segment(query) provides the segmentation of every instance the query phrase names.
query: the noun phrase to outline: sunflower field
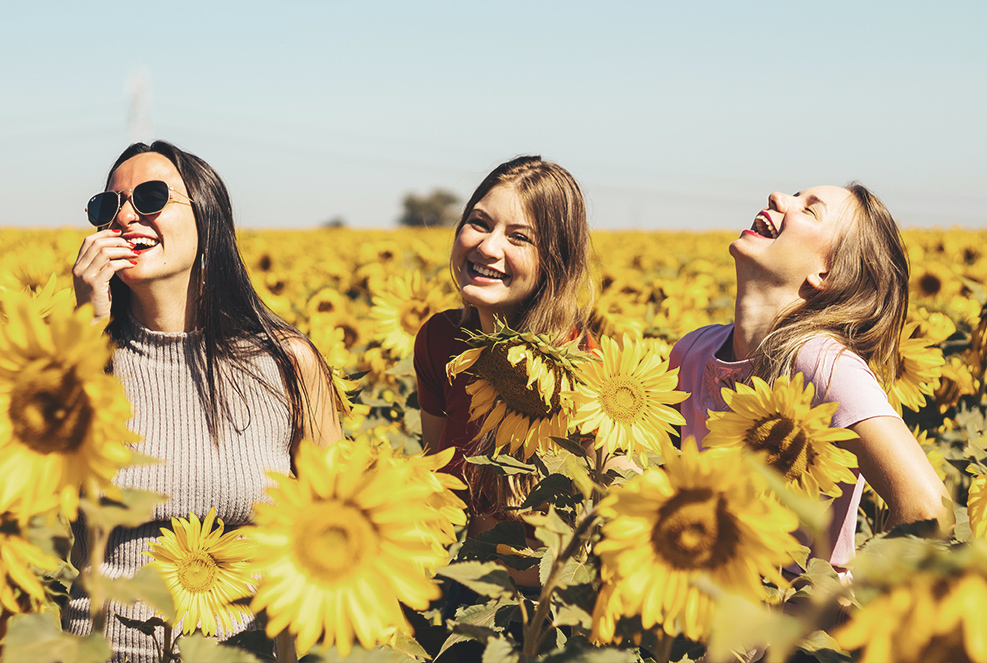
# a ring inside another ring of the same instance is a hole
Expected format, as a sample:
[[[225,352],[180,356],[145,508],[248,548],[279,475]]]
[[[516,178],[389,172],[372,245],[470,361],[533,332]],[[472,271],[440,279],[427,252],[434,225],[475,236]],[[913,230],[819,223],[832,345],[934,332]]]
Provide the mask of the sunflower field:
[[[413,354],[414,335],[430,315],[459,305],[449,272],[451,229],[360,230],[329,228],[309,231],[242,231],[239,246],[257,291],[271,309],[310,337],[331,365],[343,402],[344,441],[326,450],[304,443],[297,452],[295,476],[270,475],[269,502],[255,504],[252,526],[228,530],[213,512],[172,519],[134,578],[102,578],[98,570],[110,531],[146,522],[160,496],[113,485],[118,468],[150,461],[125,425],[131,413],[120,383],[104,370],[113,351],[86,307],[75,309],[70,272],[84,233],[0,230],[0,660],[77,663],[105,661],[113,654],[100,628],[111,618],[155,637],[162,661],[424,661],[592,662],[645,661],[987,661],[987,231],[906,231],[912,271],[910,308],[896,380],[885,388],[951,494],[956,527],[944,535],[932,520],[886,530],[887,506],[868,487],[859,512],[852,578],[812,555],[794,533],[825,536],[829,503],[853,477],[856,458],[838,446],[853,433],[829,426],[833,407],[815,407],[801,377],[741,385],[726,399],[733,411],[712,417],[707,452],[675,444],[682,395],[666,359],[675,340],[699,326],[732,321],[736,276],[727,248],[736,233],[596,233],[591,324],[598,347],[589,353],[505,326],[469,339],[470,349],[448,364],[449,375],[470,374],[472,405],[497,451],[468,460],[520,494],[513,515],[477,536],[468,536],[462,481],[442,471],[452,454],[423,455]],[[77,636],[61,631],[59,614],[73,583],[82,583],[91,598],[94,635]],[[93,571],[81,574],[70,562],[72,520],[83,515],[94,533],[86,545]],[[798,429],[807,449],[795,462],[778,463],[776,421]],[[154,606],[156,617],[136,622],[114,614],[111,605],[137,601]],[[242,619],[253,620],[254,630],[223,638]],[[751,453],[749,440],[756,435],[767,452]]]

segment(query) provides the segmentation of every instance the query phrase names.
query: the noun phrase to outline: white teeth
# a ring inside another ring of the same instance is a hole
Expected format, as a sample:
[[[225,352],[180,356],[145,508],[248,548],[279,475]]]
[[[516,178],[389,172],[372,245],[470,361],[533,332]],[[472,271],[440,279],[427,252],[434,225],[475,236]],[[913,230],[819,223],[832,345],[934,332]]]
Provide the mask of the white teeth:
[[[160,243],[156,240],[151,238],[145,237],[135,237],[128,240],[132,243],[137,247],[150,248],[158,245]]]
[[[766,237],[777,238],[778,232],[771,220],[768,216],[762,213],[760,213],[755,217],[753,229],[759,234]]]
[[[475,263],[470,263],[473,270],[478,274],[484,277],[502,279],[505,275],[502,273]]]

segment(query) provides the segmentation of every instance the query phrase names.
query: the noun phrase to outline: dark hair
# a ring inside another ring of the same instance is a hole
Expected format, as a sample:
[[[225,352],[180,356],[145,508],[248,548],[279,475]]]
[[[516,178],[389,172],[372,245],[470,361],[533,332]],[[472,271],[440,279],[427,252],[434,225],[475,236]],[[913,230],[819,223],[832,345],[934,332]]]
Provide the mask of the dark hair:
[[[560,342],[574,331],[583,332],[586,325],[586,310],[593,300],[593,290],[589,277],[591,242],[584,201],[580,188],[571,174],[559,165],[536,156],[519,156],[496,167],[479,185],[467,203],[456,229],[457,236],[466,223],[476,204],[498,185],[513,186],[529,223],[533,225],[539,262],[539,281],[528,299],[519,309],[519,319],[507,321],[513,328],[547,334]]]
[[[221,364],[233,365],[257,377],[273,394],[283,397],[286,391],[296,437],[303,428],[304,405],[308,396],[301,384],[300,369],[294,357],[285,347],[290,338],[302,339],[311,347],[327,379],[327,384],[331,384],[331,373],[322,356],[305,336],[266,307],[254,290],[237,246],[231,201],[226,186],[216,171],[204,160],[160,139],[151,144],[133,143],[119,156],[111,168],[107,180],[107,190],[115,170],[126,161],[140,154],[155,153],[167,158],[176,168],[186,187],[197,227],[198,250],[191,277],[195,288],[193,325],[202,335],[202,351],[189,354],[194,379],[206,404],[207,425],[214,440],[218,440],[218,426],[221,416],[234,424],[227,401],[228,390],[219,387],[225,382],[234,394],[239,389],[227,371],[221,370]],[[119,343],[129,323],[130,288],[115,275],[111,281],[111,321],[106,330]],[[245,360],[259,354],[268,354],[276,361],[285,385],[270,385],[249,368]]]

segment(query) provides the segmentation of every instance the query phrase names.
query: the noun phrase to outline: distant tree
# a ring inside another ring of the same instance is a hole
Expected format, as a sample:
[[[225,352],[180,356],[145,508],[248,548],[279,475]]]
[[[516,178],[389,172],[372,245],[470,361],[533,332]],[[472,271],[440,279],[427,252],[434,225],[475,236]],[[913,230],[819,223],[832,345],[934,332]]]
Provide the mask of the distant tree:
[[[346,227],[347,223],[344,217],[338,215],[322,223],[320,227],[327,228],[339,228]]]
[[[436,189],[426,196],[419,196],[413,193],[407,194],[402,201],[403,212],[398,221],[400,225],[409,226],[453,226],[459,221],[461,200],[456,194],[444,189]]]

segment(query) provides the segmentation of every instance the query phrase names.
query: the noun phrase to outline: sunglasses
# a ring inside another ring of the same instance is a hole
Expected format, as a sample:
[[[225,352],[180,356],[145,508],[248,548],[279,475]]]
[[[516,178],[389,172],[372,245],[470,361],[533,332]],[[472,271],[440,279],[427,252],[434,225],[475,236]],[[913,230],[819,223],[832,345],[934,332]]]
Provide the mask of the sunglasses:
[[[170,187],[163,181],[155,180],[141,183],[131,189],[118,192],[110,191],[99,193],[90,199],[85,211],[91,224],[98,227],[110,224],[115,218],[122,206],[125,199],[124,195],[129,190],[131,203],[135,210],[142,215],[150,215],[160,213],[172,198],[172,192],[184,197],[188,200],[173,200],[177,203],[190,204],[194,201],[186,195]]]

